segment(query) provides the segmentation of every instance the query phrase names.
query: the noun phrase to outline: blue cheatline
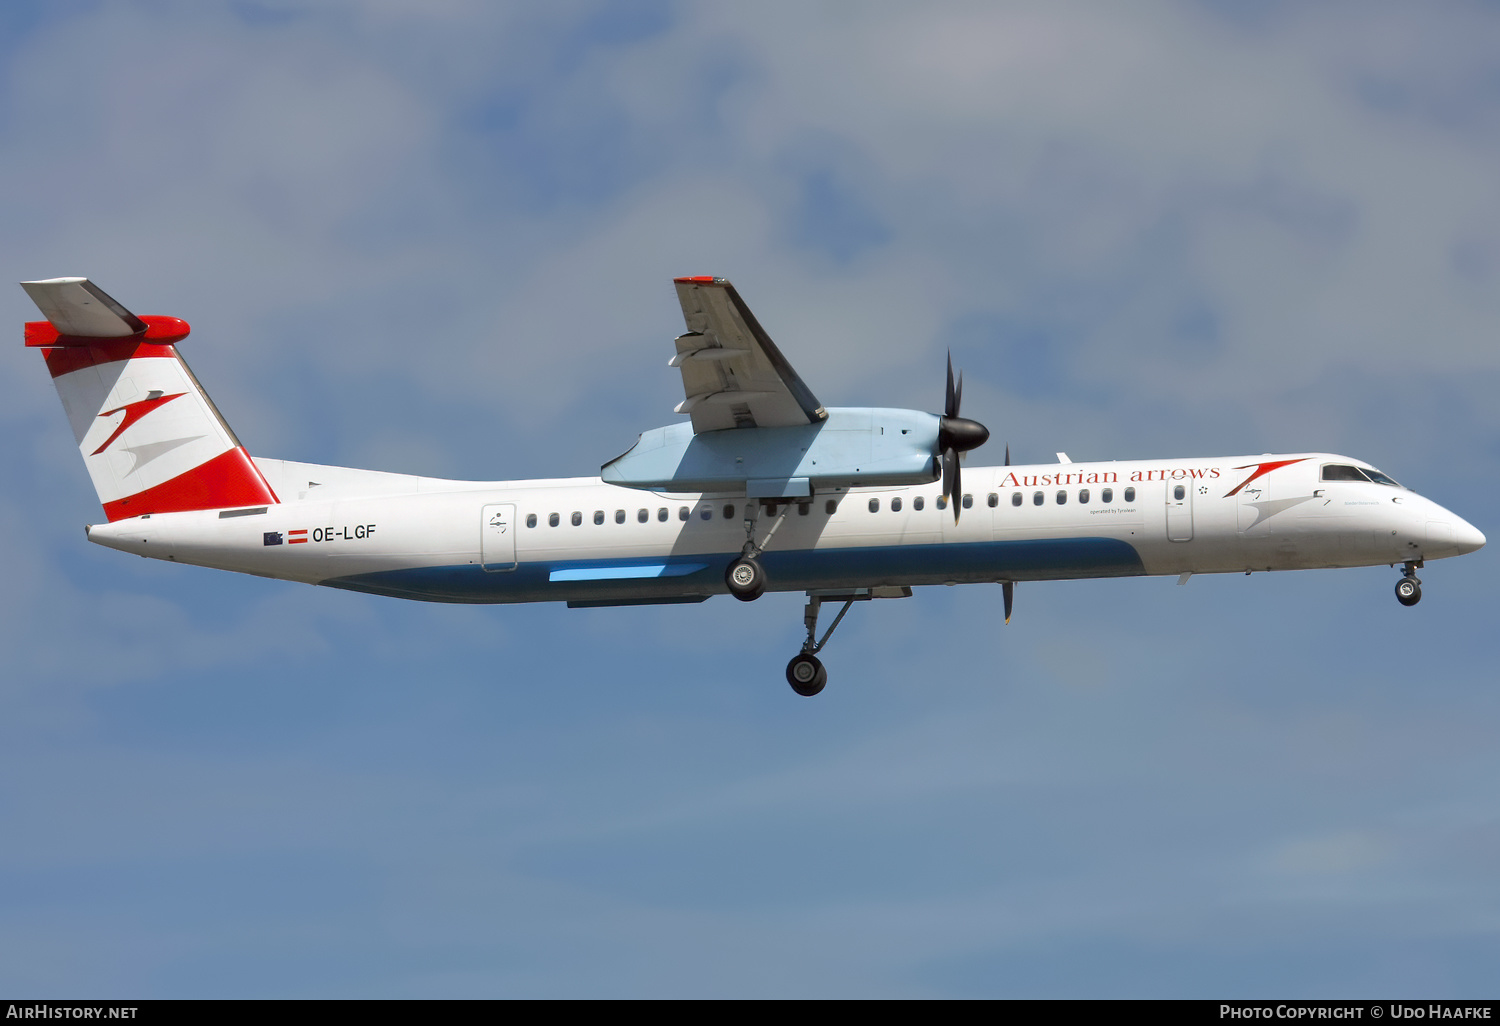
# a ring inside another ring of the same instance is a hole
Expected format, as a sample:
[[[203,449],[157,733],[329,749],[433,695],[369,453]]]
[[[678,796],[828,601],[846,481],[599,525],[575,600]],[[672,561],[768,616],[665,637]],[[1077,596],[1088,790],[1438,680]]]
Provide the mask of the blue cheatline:
[[[1109,538],[1070,538],[1043,540],[1013,540],[909,546],[877,546],[766,552],[760,557],[770,580],[770,590],[993,582],[1000,579],[1017,580],[1136,576],[1146,572],[1138,553],[1129,543]],[[726,594],[722,571],[739,553],[586,562],[578,560],[519,563],[513,571],[488,572],[477,563],[392,570],[331,579],[321,583],[336,588],[410,599],[463,603],[498,603],[539,601],[618,602]]]

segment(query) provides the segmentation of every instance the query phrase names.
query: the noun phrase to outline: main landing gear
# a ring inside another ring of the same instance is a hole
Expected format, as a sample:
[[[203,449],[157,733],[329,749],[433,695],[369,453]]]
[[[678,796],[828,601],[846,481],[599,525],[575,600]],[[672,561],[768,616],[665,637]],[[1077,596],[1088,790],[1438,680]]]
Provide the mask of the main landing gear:
[[[742,601],[752,601],[760,596],[765,588],[767,577],[763,567],[755,557],[746,555],[732,562],[726,570],[725,579],[730,592],[734,597]]]
[[[1404,564],[1403,575],[1395,588],[1397,600],[1404,606],[1414,606],[1421,600],[1421,581],[1417,577],[1415,571],[1423,565],[1422,561],[1409,561]]]
[[[821,692],[827,683],[827,671],[816,655],[825,645],[856,599],[863,597],[856,593],[848,596],[838,614],[820,640],[816,632],[822,597],[809,592],[804,618],[807,634],[800,653],[789,662],[786,671],[787,681],[798,695],[811,698]]]
[[[780,511],[770,529],[758,544],[755,539],[754,531],[761,504],[756,501],[748,501],[745,508],[745,522],[746,539],[740,556],[727,567],[725,574],[726,586],[733,596],[742,601],[754,601],[765,591],[768,579],[764,569],[757,557],[762,553],[785,518],[790,507],[790,502],[782,502]],[[774,504],[767,502],[767,508],[771,509]]]
[[[828,674],[817,654],[824,647],[855,601],[877,598],[910,597],[912,588],[903,586],[880,586],[848,590],[809,592],[804,617],[807,635],[800,652],[786,665],[786,680],[798,695],[809,697],[819,694],[826,686]],[[766,590],[768,578],[759,558],[786,517],[794,500],[766,499],[747,502],[745,514],[746,539],[740,555],[727,566],[725,573],[726,587],[740,601],[753,601]],[[820,639],[817,634],[817,624],[822,603],[825,598],[843,601],[842,608]],[[763,505],[767,515],[780,509],[765,536],[757,543],[754,530]],[[1011,593],[1007,586],[1006,608],[1009,615]]]

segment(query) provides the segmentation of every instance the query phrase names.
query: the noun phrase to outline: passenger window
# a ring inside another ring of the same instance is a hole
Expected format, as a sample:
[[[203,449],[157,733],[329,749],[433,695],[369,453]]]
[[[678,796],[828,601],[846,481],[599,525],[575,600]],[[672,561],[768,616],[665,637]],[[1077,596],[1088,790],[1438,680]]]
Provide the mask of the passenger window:
[[[615,522],[618,524],[624,524],[626,521],[626,511],[622,509],[617,509],[615,513]]]
[[[726,504],[723,508],[723,517],[727,520],[733,520],[735,513],[735,506],[732,504]]]
[[[902,508],[902,498],[898,496],[892,498],[890,507],[893,512],[899,512]]]
[[[1085,488],[1080,490],[1078,498],[1078,502],[1081,504],[1087,504],[1090,499],[1090,490]]]
[[[602,525],[605,521],[605,514],[603,510],[596,510],[594,514],[594,525]]]
[[[581,525],[582,521],[582,514],[578,511],[572,512],[571,520],[571,524],[576,527]]]
[[[987,503],[990,508],[998,507],[999,499],[998,493],[993,492],[988,494]]]
[[[700,511],[700,518],[706,521],[712,519],[712,508],[709,506],[704,506]]]
[[[527,515],[526,524],[528,528],[536,528],[538,520],[536,514],[532,513]]]
[[[1111,488],[1103,488],[1101,494],[1101,500],[1104,504],[1108,504],[1112,503],[1113,493]]]
[[[799,516],[805,516],[810,513],[811,505],[810,501],[803,501],[798,503],[798,512]]]
[[[560,520],[559,513],[554,512],[549,515],[548,523],[550,527],[555,527],[559,526]]]
[[[1179,484],[1174,487],[1173,494],[1174,500],[1180,501],[1185,499],[1185,486],[1180,484]]]
[[[946,509],[948,504],[947,497],[943,495],[939,495],[936,499],[936,506],[939,510]]]
[[[828,499],[825,505],[825,511],[827,515],[833,515],[837,509],[837,501],[832,499]]]
[[[1136,491],[1134,487],[1127,487],[1124,492],[1124,501],[1128,503],[1135,501],[1135,495]]]
[[[913,502],[913,507],[915,511],[923,511],[925,503],[923,496],[919,495],[914,497]]]
[[[658,509],[657,518],[659,522],[666,522],[669,517],[669,510],[665,506]]]
[[[688,520],[690,515],[689,507],[685,506],[681,506],[679,509],[679,520],[684,522]]]
[[[643,524],[649,522],[649,511],[645,508],[639,508],[637,515],[638,522]]]
[[[967,509],[972,508],[973,502],[973,495],[965,493],[962,498],[962,508]]]
[[[1036,506],[1040,506],[1044,504],[1044,493],[1039,490],[1034,492],[1033,499],[1033,504]]]
[[[1323,466],[1321,478],[1324,481],[1365,481],[1369,480],[1361,470],[1353,466],[1331,464]]]
[[[1067,495],[1066,491],[1061,489],[1057,491],[1055,496],[1057,504],[1061,505],[1066,503],[1067,499]]]
[[[871,498],[868,503],[868,510],[872,513],[878,512],[880,507],[880,502],[879,498]]]

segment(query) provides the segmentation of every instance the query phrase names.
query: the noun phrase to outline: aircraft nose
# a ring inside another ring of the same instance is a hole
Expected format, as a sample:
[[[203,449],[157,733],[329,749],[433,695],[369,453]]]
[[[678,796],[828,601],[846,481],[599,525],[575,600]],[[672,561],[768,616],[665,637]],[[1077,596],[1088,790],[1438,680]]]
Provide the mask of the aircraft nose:
[[[1460,518],[1454,518],[1454,540],[1461,555],[1481,549],[1486,543],[1485,535],[1472,525]]]

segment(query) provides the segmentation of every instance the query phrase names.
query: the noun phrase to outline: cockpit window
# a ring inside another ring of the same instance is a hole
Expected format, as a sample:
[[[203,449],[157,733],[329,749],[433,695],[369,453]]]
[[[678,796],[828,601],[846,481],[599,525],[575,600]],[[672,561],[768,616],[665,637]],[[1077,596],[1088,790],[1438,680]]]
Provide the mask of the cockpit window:
[[[1359,468],[1353,466],[1329,464],[1322,467],[1322,481],[1353,481],[1368,482],[1369,480]]]
[[[1371,482],[1396,487],[1402,487],[1393,479],[1379,471],[1372,468],[1363,468],[1347,465],[1328,464],[1322,467],[1322,481],[1352,481]]]

